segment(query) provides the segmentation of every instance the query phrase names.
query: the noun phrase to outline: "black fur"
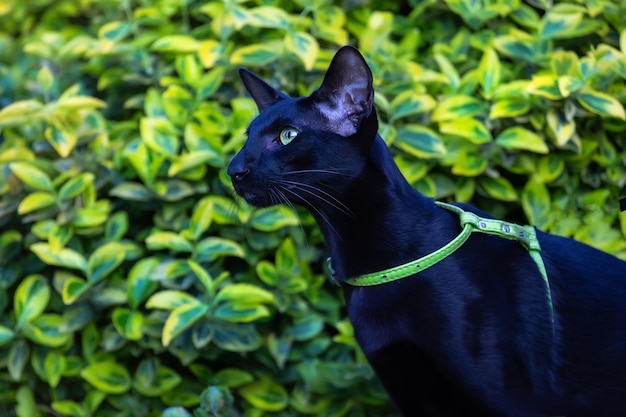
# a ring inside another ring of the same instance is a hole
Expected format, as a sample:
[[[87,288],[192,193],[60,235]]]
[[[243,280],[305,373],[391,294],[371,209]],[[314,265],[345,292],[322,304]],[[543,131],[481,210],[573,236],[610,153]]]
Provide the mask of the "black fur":
[[[520,243],[489,235],[476,234],[450,257],[422,273],[396,282],[373,287],[344,287],[348,311],[357,340],[403,416],[531,416],[606,417],[626,415],[626,262],[573,240],[537,232],[550,282],[553,306],[547,301],[545,284],[534,261]],[[338,281],[381,270],[430,254],[452,240],[460,231],[458,215],[436,206],[433,201],[414,190],[401,174],[384,142],[377,134],[378,123],[373,103],[372,75],[358,50],[345,46],[334,57],[322,86],[309,97],[288,98],[248,71],[240,71],[246,87],[262,111],[249,126],[249,139],[227,169],[237,192],[253,205],[264,206],[280,203],[303,205],[315,216],[329,248]],[[282,145],[278,134],[288,125],[301,132],[289,145]]]

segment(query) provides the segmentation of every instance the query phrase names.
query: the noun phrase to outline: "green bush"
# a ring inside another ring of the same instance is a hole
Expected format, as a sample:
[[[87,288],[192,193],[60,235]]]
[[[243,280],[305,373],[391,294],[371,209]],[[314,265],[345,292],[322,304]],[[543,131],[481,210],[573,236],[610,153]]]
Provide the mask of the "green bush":
[[[359,46],[373,69],[382,132],[406,177],[423,193],[437,198],[469,201],[493,214],[583,241],[626,259],[626,217],[619,214],[617,201],[626,183],[626,3],[598,0],[570,2],[489,0],[481,3],[467,0],[389,2],[295,1],[136,1],[16,0],[0,4],[0,411],[3,416],[198,416],[385,416],[393,413],[383,392],[354,341],[338,288],[326,280],[324,244],[310,214],[281,207],[255,210],[234,196],[224,168],[245,139],[245,128],[257,110],[236,76],[236,68],[245,65],[292,95],[306,94],[318,85],[332,55],[344,43]]]

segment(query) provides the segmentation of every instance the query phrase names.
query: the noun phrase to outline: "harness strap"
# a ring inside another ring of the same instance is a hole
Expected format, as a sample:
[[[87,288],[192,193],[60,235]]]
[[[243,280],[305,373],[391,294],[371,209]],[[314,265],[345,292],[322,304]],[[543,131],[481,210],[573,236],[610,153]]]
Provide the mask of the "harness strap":
[[[554,329],[554,318],[551,291],[546,269],[540,253],[541,249],[534,226],[523,226],[499,220],[480,217],[474,213],[465,211],[456,206],[441,202],[435,202],[438,206],[451,211],[459,215],[462,228],[461,233],[449,243],[436,251],[413,261],[381,271],[346,279],[346,283],[353,286],[374,286],[402,279],[425,270],[449,256],[462,246],[473,232],[485,233],[520,242],[529,252],[530,257],[534,260],[545,283],[552,324]]]

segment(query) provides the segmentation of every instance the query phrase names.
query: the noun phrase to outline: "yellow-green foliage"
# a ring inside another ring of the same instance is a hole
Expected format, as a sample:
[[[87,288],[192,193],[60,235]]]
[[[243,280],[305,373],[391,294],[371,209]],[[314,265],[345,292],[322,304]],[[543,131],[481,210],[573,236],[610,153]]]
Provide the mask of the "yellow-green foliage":
[[[91,1],[87,0],[13,0],[0,3],[0,415],[22,417],[69,416],[75,417],[210,416],[393,416],[385,395],[352,338],[338,289],[326,279],[323,243],[310,215],[281,206],[257,210],[234,198],[224,167],[245,139],[245,128],[257,110],[236,76],[236,67],[246,66],[292,95],[306,94],[317,87],[333,53],[347,42],[360,48],[373,69],[382,134],[410,182],[427,195],[470,202],[498,216],[578,239],[626,259],[626,223],[616,204],[626,185],[626,3],[612,0],[364,1],[310,0],[154,0]]]

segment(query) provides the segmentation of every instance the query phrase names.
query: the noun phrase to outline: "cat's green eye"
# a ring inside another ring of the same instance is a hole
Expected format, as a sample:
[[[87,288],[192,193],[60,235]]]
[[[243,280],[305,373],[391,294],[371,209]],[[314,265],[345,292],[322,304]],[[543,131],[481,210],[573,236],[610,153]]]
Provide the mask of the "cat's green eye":
[[[280,133],[279,138],[280,142],[284,145],[288,144],[295,139],[299,132],[296,128],[290,127],[285,127]]]

